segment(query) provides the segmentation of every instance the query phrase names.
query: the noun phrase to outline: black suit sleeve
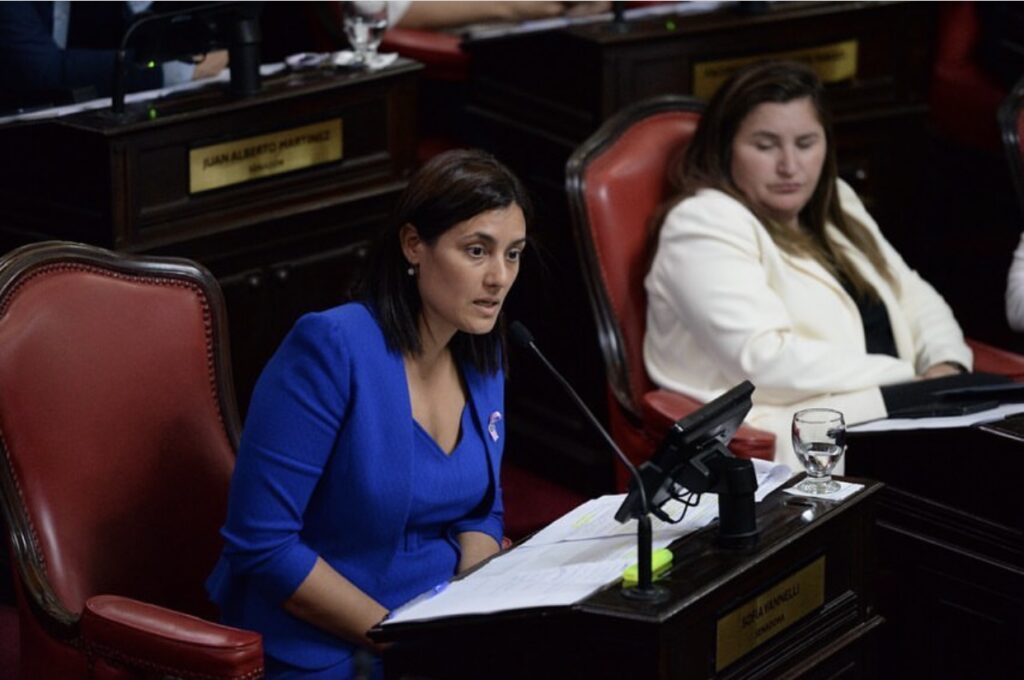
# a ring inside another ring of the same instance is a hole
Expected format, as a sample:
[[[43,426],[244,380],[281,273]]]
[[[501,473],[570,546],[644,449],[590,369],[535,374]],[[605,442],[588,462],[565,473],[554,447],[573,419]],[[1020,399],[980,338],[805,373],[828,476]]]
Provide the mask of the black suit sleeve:
[[[94,88],[98,96],[110,96],[116,50],[116,44],[104,49],[60,49],[52,38],[52,20],[53,2],[0,2],[0,81],[0,90],[7,93],[20,103],[45,103],[52,100],[55,93],[90,87]],[[129,63],[127,71],[127,90],[132,91],[160,87],[162,83],[162,72],[160,68],[148,69]],[[88,3],[78,3],[73,8],[71,22],[77,21],[75,16],[88,11]]]

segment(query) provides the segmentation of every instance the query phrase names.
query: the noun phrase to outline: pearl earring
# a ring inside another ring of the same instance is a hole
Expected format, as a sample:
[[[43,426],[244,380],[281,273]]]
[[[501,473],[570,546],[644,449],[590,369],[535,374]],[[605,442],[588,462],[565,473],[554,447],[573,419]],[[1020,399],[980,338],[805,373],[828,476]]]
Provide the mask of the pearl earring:
[[[407,270],[407,274],[410,276],[415,276],[416,272],[415,266],[411,265],[410,265]]]

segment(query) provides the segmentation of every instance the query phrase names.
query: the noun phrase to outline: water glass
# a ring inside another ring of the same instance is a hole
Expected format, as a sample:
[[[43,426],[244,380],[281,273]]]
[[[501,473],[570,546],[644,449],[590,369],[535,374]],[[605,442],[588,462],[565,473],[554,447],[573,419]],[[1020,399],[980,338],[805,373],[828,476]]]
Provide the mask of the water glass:
[[[354,63],[366,66],[372,66],[377,54],[377,49],[387,28],[388,22],[387,4],[382,0],[357,0],[343,3],[344,28],[354,54]]]
[[[795,412],[792,423],[792,441],[795,454],[805,469],[808,477],[796,487],[801,492],[818,495],[833,493],[840,489],[840,485],[831,479],[831,472],[846,450],[846,427],[842,413],[833,409],[813,408]]]

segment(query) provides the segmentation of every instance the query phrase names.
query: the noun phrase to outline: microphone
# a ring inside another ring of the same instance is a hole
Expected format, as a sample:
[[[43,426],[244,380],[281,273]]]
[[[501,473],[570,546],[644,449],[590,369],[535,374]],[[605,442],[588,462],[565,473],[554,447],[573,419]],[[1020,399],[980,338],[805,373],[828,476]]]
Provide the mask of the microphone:
[[[650,515],[650,507],[643,480],[638,470],[621,450],[582,399],[560,372],[555,368],[537,346],[530,331],[519,321],[513,321],[508,330],[513,342],[521,348],[531,350],[567,393],[577,407],[582,412],[633,477],[639,491],[642,511],[638,521],[638,571],[637,586],[633,588],[625,588],[621,591],[624,597],[652,602],[667,600],[667,590],[653,584],[652,563],[652,533]]]

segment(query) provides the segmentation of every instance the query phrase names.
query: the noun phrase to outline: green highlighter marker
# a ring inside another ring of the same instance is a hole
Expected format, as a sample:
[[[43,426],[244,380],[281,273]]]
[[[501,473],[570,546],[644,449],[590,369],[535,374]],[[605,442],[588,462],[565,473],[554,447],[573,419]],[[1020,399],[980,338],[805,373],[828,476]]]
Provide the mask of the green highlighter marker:
[[[652,576],[656,577],[670,566],[673,560],[673,554],[668,548],[664,548],[653,551],[652,556]],[[626,568],[623,573],[623,586],[635,586],[638,582],[638,564],[633,564]]]

